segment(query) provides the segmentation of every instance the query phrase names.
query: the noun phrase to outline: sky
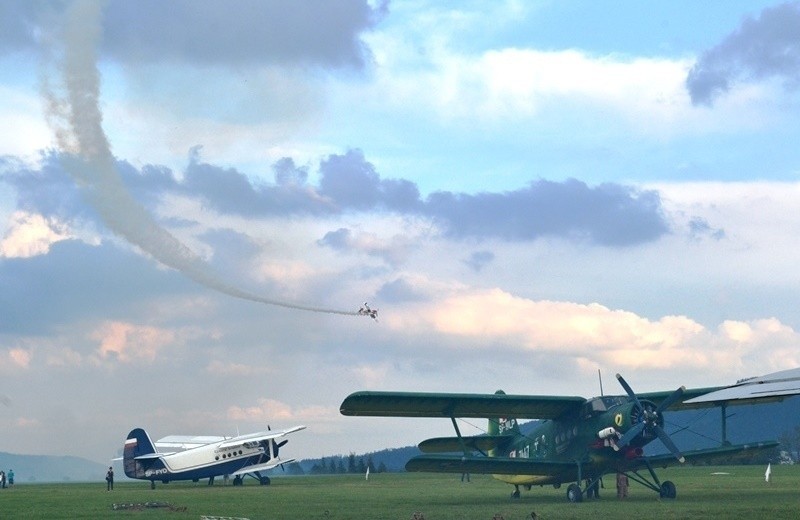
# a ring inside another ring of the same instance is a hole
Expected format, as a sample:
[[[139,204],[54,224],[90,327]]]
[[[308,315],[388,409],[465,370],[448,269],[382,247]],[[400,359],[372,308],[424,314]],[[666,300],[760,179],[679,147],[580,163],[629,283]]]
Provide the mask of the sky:
[[[117,455],[130,429],[144,427],[154,439],[169,435],[230,435],[302,425],[282,454],[302,459],[404,446],[453,431],[448,420],[343,417],[338,406],[349,393],[362,390],[578,395],[599,395],[598,370],[606,393],[624,393],[612,376],[620,372],[637,392],[731,384],[738,379],[800,366],[800,246],[800,30],[800,2],[732,1],[662,3],[571,1],[297,1],[239,0],[43,1],[11,0],[0,3],[0,382],[0,452],[82,456],[104,464]],[[481,434],[487,425],[471,420],[460,425],[463,434]],[[363,302],[379,310],[378,321],[356,314]]]

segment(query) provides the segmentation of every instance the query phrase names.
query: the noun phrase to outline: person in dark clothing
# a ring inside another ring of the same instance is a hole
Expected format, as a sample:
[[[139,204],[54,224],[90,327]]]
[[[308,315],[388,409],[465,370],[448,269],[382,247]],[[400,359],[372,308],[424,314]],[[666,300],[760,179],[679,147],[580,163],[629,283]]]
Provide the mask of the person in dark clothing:
[[[109,466],[106,476],[107,487],[107,491],[109,491],[113,490],[114,484],[114,475],[113,468]]]

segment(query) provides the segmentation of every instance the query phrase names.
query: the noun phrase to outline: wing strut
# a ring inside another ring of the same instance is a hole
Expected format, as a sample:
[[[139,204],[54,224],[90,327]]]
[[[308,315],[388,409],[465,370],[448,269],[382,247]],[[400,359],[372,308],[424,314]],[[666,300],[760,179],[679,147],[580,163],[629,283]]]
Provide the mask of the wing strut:
[[[451,414],[450,418],[455,430],[456,434],[465,456],[469,456],[469,452],[457,424],[455,417]]]

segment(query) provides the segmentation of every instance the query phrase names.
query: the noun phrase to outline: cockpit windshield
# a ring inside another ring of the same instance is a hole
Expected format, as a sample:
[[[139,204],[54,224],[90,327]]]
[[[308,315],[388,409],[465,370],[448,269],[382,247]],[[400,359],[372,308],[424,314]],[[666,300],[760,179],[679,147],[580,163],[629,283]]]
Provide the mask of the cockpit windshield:
[[[604,396],[600,397],[596,397],[589,400],[586,404],[587,415],[605,412],[614,407],[624,403],[628,400],[623,396]]]

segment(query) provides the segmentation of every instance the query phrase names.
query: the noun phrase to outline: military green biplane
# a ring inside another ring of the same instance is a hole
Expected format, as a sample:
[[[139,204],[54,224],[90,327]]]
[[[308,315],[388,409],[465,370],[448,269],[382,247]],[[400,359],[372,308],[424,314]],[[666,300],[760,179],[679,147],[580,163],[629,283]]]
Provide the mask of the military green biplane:
[[[492,474],[497,479],[515,486],[512,497],[519,498],[521,486],[528,490],[535,485],[567,486],[567,500],[580,503],[588,490],[596,489],[603,474],[621,472],[665,498],[676,498],[676,486],[670,481],[659,481],[654,468],[691,462],[746,458],[779,445],[773,441],[732,446],[726,439],[726,406],[779,400],[799,392],[800,368],[748,380],[732,386],[645,393],[637,395],[620,375],[616,376],[627,395],[597,397],[508,395],[500,391],[494,394],[474,394],[364,391],[351,394],[341,403],[340,412],[347,416],[416,417],[450,418],[457,436],[428,439],[419,444],[422,455],[411,458],[406,465],[406,471]],[[682,453],[664,429],[664,412],[719,406],[722,410],[722,439],[719,447]],[[457,418],[489,418],[487,434],[473,436],[462,436],[457,423]],[[644,455],[644,446],[659,438],[670,453],[650,456]],[[517,419],[541,419],[528,434],[522,434]]]

